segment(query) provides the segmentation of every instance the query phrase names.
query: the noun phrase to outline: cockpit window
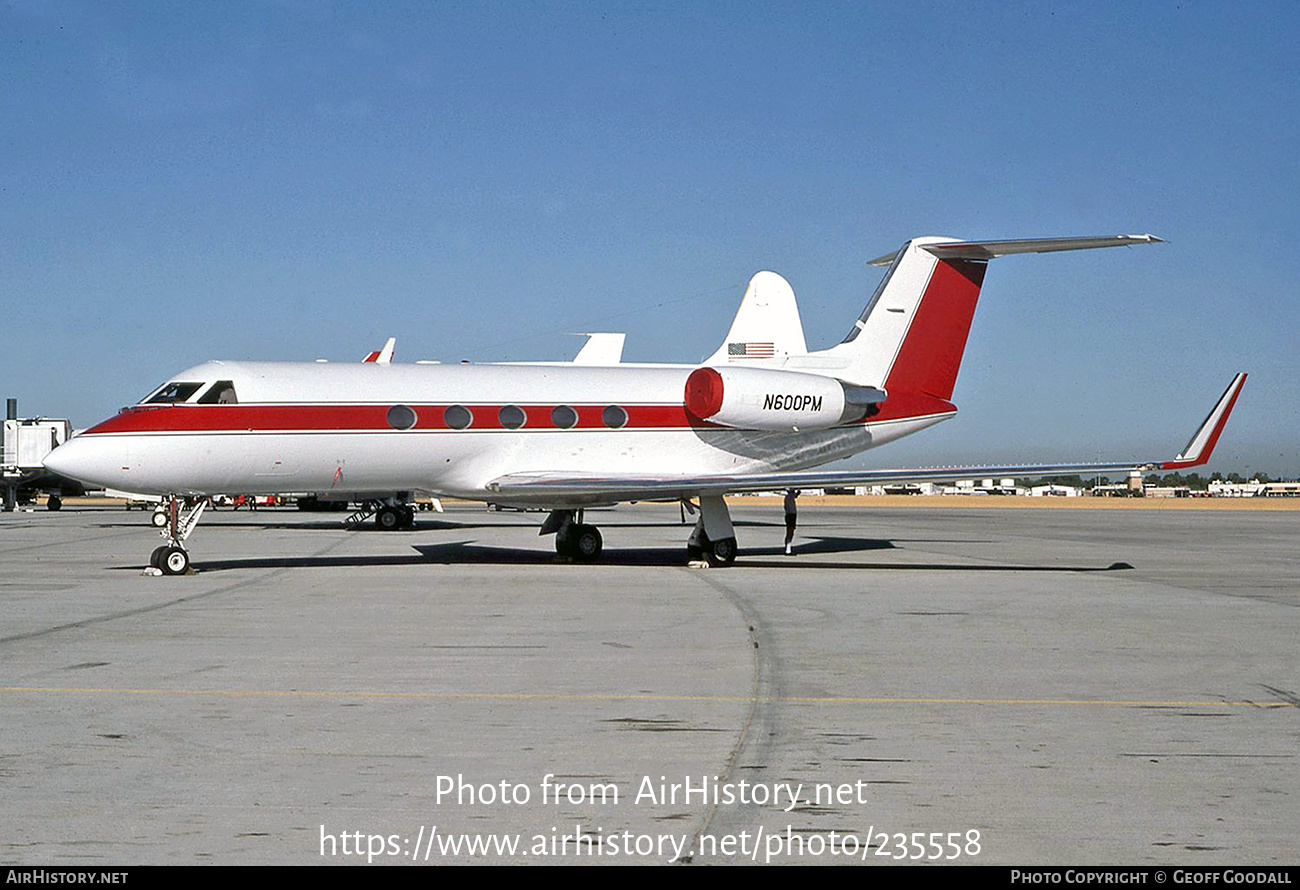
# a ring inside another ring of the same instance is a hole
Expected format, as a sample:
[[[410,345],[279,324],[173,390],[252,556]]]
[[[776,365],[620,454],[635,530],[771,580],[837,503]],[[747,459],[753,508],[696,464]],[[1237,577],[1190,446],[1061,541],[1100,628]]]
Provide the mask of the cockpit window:
[[[169,382],[148,399],[146,404],[172,403],[185,402],[204,385],[200,382]]]
[[[228,380],[223,380],[217,382],[198,399],[198,404],[238,404],[233,382]]]

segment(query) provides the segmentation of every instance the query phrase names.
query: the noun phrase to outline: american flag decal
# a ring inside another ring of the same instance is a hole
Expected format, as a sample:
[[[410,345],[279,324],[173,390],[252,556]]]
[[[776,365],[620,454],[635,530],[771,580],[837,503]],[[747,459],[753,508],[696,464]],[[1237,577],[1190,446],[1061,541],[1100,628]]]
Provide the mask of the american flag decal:
[[[750,342],[746,343],[728,343],[728,358],[736,358],[761,359],[774,357],[774,344],[770,342]]]

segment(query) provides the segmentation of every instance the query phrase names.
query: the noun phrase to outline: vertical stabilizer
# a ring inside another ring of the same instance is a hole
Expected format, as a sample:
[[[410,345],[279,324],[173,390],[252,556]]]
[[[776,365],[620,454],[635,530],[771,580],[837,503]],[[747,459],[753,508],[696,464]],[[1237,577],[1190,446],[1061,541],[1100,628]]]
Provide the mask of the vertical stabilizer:
[[[768,360],[783,361],[788,355],[803,355],[808,351],[793,289],[783,277],[771,271],[763,271],[753,275],[726,338],[718,350],[702,363],[708,365],[762,365]]]
[[[880,387],[889,392],[906,392],[947,400],[951,398],[986,267],[986,261],[961,257],[940,258],[925,247],[955,241],[930,237],[910,240],[892,258],[891,266],[846,339],[827,353],[850,361],[844,376],[855,383]]]
[[[874,260],[873,265],[889,264],[888,271],[845,340],[822,354],[847,363],[843,372],[836,375],[852,383],[948,401],[952,395],[988,260],[1002,256],[1160,243],[1161,239],[1150,234],[967,242],[934,236],[911,239],[896,253]]]

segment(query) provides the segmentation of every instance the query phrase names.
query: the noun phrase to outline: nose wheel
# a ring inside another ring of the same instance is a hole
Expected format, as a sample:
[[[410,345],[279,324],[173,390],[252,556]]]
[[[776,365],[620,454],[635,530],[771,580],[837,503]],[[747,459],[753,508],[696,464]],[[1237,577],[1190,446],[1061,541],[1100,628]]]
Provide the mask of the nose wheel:
[[[165,518],[161,531],[165,543],[151,551],[150,566],[166,575],[183,575],[191,571],[191,559],[183,544],[196,526],[208,503],[206,497],[187,501],[173,495],[165,503],[165,508],[154,516],[161,515]]]
[[[150,563],[152,567],[160,569],[165,575],[183,575],[190,569],[190,558],[188,552],[183,547],[163,545],[155,549],[151,555]]]

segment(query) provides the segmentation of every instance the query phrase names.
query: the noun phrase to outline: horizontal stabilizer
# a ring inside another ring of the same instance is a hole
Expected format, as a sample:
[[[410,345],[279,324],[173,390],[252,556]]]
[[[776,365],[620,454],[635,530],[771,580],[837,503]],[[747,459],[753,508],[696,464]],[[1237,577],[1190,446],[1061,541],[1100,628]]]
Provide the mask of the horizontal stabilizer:
[[[1150,234],[1128,235],[987,241],[955,241],[926,244],[924,250],[943,259],[961,259],[986,260],[1006,255],[1063,251],[1124,246],[1139,244],[1163,243],[1163,239]],[[869,266],[889,266],[899,253],[896,251],[870,261]]]

